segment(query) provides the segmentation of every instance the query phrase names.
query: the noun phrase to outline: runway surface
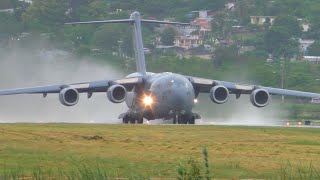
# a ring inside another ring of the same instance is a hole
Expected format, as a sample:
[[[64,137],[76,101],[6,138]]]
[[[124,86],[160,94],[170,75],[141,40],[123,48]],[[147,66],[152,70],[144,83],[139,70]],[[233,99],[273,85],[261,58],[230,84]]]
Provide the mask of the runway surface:
[[[193,125],[198,126],[206,126],[210,125],[219,126],[234,126],[253,127],[274,127],[293,128],[320,128],[320,126],[319,121],[315,121],[315,123],[310,125],[304,125],[303,122],[297,122],[279,121],[278,123],[274,124],[262,123],[264,124],[254,123],[249,123],[247,124],[243,122],[233,123],[226,121],[228,122],[223,122],[221,121],[217,122],[203,121],[199,120]],[[146,121],[145,124],[150,125],[174,125],[172,126],[178,125],[182,125],[180,124],[172,124],[172,122],[171,120],[165,121],[159,120],[156,120],[152,121]]]

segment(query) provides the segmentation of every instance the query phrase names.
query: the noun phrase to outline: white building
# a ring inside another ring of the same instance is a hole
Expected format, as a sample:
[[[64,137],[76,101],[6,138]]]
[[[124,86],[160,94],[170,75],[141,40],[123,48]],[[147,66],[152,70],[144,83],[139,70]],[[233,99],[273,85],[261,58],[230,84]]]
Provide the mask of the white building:
[[[13,13],[14,11],[14,9],[12,8],[10,9],[1,9],[0,12],[2,12]],[[32,0],[19,0],[19,1],[28,3],[32,3]]]
[[[175,28],[178,34],[179,35],[184,36],[191,35],[191,33],[197,30],[198,30],[198,28],[194,26],[173,26],[174,30]]]
[[[269,19],[270,24],[273,25],[274,21],[276,17],[274,16],[250,16],[251,20],[251,24],[260,25],[262,25]]]
[[[207,32],[211,31],[211,21],[213,20],[212,15],[212,13],[210,16],[207,10],[203,10],[199,11],[191,11],[194,12],[199,13],[199,18],[196,18],[191,24],[199,29],[199,34],[200,36],[204,36],[208,33]]]
[[[313,44],[315,41],[314,39],[299,39],[300,47],[300,49],[303,55],[308,55],[308,50],[307,50],[309,46]]]
[[[32,3],[32,0],[18,0],[20,1],[28,3]]]
[[[13,13],[14,11],[14,9],[4,9],[0,10],[0,12],[4,12],[5,14],[5,12],[9,13]]]
[[[299,18],[297,20],[299,21],[303,29],[302,30],[303,32],[307,32],[310,28],[310,26],[311,24],[307,21],[303,19]]]
[[[226,4],[225,5],[226,9],[229,10],[234,11],[235,9],[235,3],[231,2],[230,2]]]
[[[193,47],[197,47],[203,44],[203,40],[197,35],[193,35],[195,36],[177,36],[175,39],[175,45],[176,47],[180,47],[186,49],[192,48]]]
[[[320,64],[320,56],[303,56],[303,60],[311,62],[314,62],[318,64],[319,62]]]

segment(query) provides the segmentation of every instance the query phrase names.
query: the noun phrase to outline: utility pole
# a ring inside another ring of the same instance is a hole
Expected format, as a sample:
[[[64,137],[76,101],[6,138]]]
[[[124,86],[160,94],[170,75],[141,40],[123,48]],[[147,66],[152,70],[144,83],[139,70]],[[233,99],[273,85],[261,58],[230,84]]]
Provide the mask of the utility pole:
[[[284,89],[284,73],[285,63],[283,60],[280,62],[281,70],[281,88]],[[284,101],[284,97],[282,94],[282,104]]]
[[[122,53],[123,55],[122,50],[122,45],[123,41],[119,40],[118,41],[118,52],[120,57],[122,57]]]

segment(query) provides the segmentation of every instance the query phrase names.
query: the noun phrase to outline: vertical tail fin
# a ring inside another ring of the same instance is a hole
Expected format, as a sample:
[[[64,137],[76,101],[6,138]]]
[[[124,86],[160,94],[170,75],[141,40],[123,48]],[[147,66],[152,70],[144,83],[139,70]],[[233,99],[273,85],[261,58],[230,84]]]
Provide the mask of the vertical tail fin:
[[[130,19],[112,20],[96,21],[80,22],[76,22],[66,23],[67,25],[84,24],[94,24],[115,23],[129,23],[133,24],[133,35],[134,47],[136,64],[137,72],[138,72],[142,75],[146,75],[146,70],[145,57],[143,43],[141,27],[141,22],[146,23],[167,24],[185,25],[189,25],[189,23],[169,22],[163,21],[147,20],[141,19],[140,14],[139,12],[135,12],[130,15]]]
[[[146,72],[145,57],[143,43],[141,27],[141,21],[140,14],[139,12],[135,12],[131,14],[130,19],[132,19],[134,21],[133,28],[134,26],[133,33],[133,37],[135,53],[136,67],[138,72],[143,75],[146,75]]]

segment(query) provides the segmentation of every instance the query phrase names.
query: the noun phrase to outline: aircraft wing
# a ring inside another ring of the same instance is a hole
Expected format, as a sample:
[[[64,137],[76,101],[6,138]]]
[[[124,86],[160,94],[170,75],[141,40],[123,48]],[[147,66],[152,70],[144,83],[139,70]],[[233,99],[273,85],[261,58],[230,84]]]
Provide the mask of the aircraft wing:
[[[127,78],[112,80],[104,80],[88,82],[71,84],[66,84],[54,85],[44,86],[34,87],[24,88],[14,89],[0,90],[0,95],[5,95],[26,94],[43,94],[44,96],[50,93],[59,93],[62,89],[67,88],[72,88],[76,89],[79,93],[87,93],[102,92],[106,92],[111,85],[118,84],[123,85],[125,88],[130,89],[135,85],[141,83],[142,83],[142,77],[133,77],[131,78]]]
[[[293,97],[304,98],[320,98],[320,94],[318,93],[314,93],[299,91],[284,89],[268,87],[261,86],[255,85],[249,85],[230,82],[214,80],[201,78],[193,77],[188,77],[189,79],[192,83],[196,91],[200,93],[209,93],[212,87],[219,85],[225,86],[229,91],[231,94],[235,94],[239,96],[242,94],[251,94],[254,90],[259,89],[263,89],[267,91],[270,95],[280,95]]]

